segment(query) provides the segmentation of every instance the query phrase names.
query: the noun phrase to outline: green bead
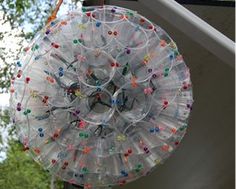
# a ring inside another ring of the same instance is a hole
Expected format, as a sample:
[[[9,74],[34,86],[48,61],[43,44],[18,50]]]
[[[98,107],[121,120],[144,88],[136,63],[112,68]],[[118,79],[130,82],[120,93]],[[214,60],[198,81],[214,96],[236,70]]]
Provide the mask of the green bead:
[[[31,113],[31,110],[29,109],[27,109],[27,113]]]
[[[183,125],[185,126],[180,127],[180,129],[178,130],[183,131],[187,128],[187,125]]]
[[[27,111],[24,111],[23,114],[26,115],[28,114]]]
[[[176,50],[174,50],[174,54],[175,56],[179,55],[179,52]]]
[[[82,137],[85,135],[81,132],[80,134],[79,132],[79,136]]]
[[[85,138],[88,138],[89,136],[86,132],[84,135]]]
[[[135,15],[133,13],[133,12],[128,11],[127,14],[131,16]]]
[[[168,73],[164,73],[164,77],[167,77],[169,74]]]
[[[84,7],[82,7],[82,12],[86,12],[88,10]]]
[[[74,42],[72,43],[77,44],[78,42],[78,40],[76,39],[72,41]]]
[[[136,173],[140,172],[140,169],[135,169],[135,172],[138,172]]]
[[[165,72],[169,72],[169,68],[165,68]]]
[[[84,173],[88,173],[88,168],[84,167],[82,169],[83,174]]]
[[[138,168],[136,169],[142,169],[143,167],[144,166],[140,163],[139,164],[138,163],[136,167]]]

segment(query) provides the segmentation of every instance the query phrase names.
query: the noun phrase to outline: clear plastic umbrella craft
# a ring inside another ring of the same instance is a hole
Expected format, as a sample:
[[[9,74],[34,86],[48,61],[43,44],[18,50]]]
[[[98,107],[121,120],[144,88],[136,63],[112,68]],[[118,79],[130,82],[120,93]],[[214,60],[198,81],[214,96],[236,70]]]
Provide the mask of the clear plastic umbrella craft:
[[[192,107],[192,90],[189,71],[174,42],[165,31],[134,11],[114,6],[97,6],[84,8],[80,11],[74,11],[49,23],[22,52],[22,57],[17,63],[17,71],[12,80],[11,93],[11,111],[18,135],[26,150],[46,169],[63,180],[87,188],[107,187],[115,185],[122,185],[146,175],[167,158],[179,144],[186,131],[188,118]]]

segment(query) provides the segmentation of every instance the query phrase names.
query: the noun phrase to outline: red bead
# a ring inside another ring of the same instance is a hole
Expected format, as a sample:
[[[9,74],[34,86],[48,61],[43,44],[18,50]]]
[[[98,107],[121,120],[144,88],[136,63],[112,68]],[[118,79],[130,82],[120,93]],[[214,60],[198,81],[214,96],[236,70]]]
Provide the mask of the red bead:
[[[26,77],[25,82],[28,83],[29,83],[30,79],[29,77]]]
[[[89,18],[91,16],[91,12],[87,12],[86,14]]]
[[[10,93],[14,93],[15,92],[14,88],[11,88],[10,91]]]
[[[29,149],[29,147],[25,147],[24,146],[23,151],[28,151]]]
[[[128,149],[128,153],[131,154],[132,153],[132,149]]]
[[[34,151],[36,154],[40,154],[40,149],[36,148],[35,147]]]
[[[175,145],[179,145],[179,142],[177,141],[176,140]]]
[[[168,151],[169,150],[169,146],[167,145],[163,145],[161,149],[164,151]]]
[[[56,162],[55,158],[54,160],[53,158],[51,161],[52,164],[55,164]]]
[[[68,166],[69,164],[66,160],[64,163],[64,166]]]
[[[27,47],[23,49],[25,50],[24,51],[26,52],[31,48]]]
[[[151,25],[148,26],[149,29],[153,29],[153,26]]]
[[[172,128],[171,131],[172,133],[176,133],[176,129],[174,128]]]
[[[55,43],[51,43],[51,45],[55,48],[59,48],[59,45]]]
[[[113,34],[116,36],[118,35],[118,32],[116,31],[115,30]]]
[[[62,169],[66,169],[66,165],[65,167],[63,164]]]
[[[165,101],[163,102],[165,106],[168,105],[168,101]]]
[[[145,21],[145,19],[141,18],[140,21],[142,23],[146,22]]]
[[[130,155],[127,153],[125,153],[124,156],[127,157]]]
[[[58,133],[54,133],[53,137],[56,138],[59,136]]]

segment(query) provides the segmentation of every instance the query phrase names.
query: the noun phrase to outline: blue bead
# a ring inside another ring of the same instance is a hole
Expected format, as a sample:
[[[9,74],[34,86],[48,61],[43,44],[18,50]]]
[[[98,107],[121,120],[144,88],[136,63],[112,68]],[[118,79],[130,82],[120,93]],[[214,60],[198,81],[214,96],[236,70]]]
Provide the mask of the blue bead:
[[[59,67],[59,71],[63,71],[63,68],[61,67]]]
[[[41,128],[39,128],[38,131],[41,132],[44,130]]]
[[[172,54],[169,56],[170,60],[174,59],[174,55]]]
[[[40,137],[44,137],[44,133],[40,133],[39,135]]]
[[[96,27],[100,27],[101,23],[102,22],[97,22],[96,25]]]
[[[152,133],[154,133],[155,129],[153,128],[152,127],[149,131]]]
[[[64,73],[60,71],[59,73],[59,77],[61,77],[65,74]]]
[[[121,176],[122,175],[125,177],[129,176],[128,175],[128,173],[126,171],[122,170],[121,172]]]
[[[17,66],[20,67],[22,66],[20,62],[21,61],[17,61]]]
[[[159,132],[160,129],[157,127],[155,129],[156,132]]]
[[[35,60],[37,60],[41,57],[39,56],[37,56],[36,55]]]

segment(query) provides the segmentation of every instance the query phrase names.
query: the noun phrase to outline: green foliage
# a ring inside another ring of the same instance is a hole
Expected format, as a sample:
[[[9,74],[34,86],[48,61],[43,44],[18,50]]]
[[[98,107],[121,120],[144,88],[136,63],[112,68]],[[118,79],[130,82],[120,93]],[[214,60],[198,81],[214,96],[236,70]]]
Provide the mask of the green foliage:
[[[22,144],[16,141],[12,140],[11,140],[9,144],[9,149],[7,152],[7,159],[0,163],[0,187],[3,189],[49,189],[50,187],[51,178],[50,174],[42,169],[40,165],[36,164],[31,158],[31,157],[22,150]],[[55,184],[55,189],[59,189],[63,188],[63,183],[58,181]]]
[[[6,108],[5,110],[0,110],[0,122],[1,120],[0,125],[4,127],[5,127],[10,123],[10,119],[9,112]]]
[[[23,41],[27,41],[31,40],[38,31],[42,29],[55,6],[57,1],[51,0],[0,0],[0,24],[4,27],[5,24],[10,24],[12,31],[8,32],[3,32],[5,31],[0,30],[0,41],[13,35],[11,32],[15,30],[19,32],[13,36],[18,38],[18,43],[16,44],[20,47],[15,51],[11,52],[8,48],[0,46],[0,93],[7,92],[10,86],[10,79],[14,72],[15,63],[19,58],[19,53],[23,46],[22,45]],[[76,4],[81,0],[64,0],[63,6],[69,7],[73,9],[76,8]]]
[[[19,57],[19,52],[22,47],[22,43],[24,40],[28,40],[33,38],[35,33],[41,29],[45,23],[52,9],[55,5],[55,1],[39,0],[13,0],[15,1],[9,0],[0,0],[0,15],[1,25],[5,26],[9,24],[12,30],[18,33],[13,36],[18,38],[18,43],[19,49],[13,52],[9,52],[9,47],[0,47],[0,92],[7,92],[10,86],[10,78],[12,77],[14,70],[14,64]],[[12,36],[13,35],[9,32],[0,31],[0,40],[3,40]]]
[[[1,8],[4,14],[4,19],[9,22],[12,28],[23,26],[27,23],[32,24],[36,27],[34,27],[34,32],[37,30],[45,23],[46,19],[50,13],[51,9],[54,7],[55,3],[51,4],[56,1],[31,0],[14,0],[16,1],[8,0],[0,0]]]

